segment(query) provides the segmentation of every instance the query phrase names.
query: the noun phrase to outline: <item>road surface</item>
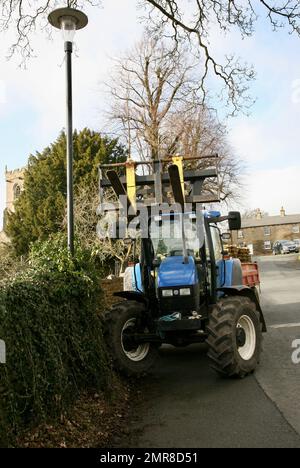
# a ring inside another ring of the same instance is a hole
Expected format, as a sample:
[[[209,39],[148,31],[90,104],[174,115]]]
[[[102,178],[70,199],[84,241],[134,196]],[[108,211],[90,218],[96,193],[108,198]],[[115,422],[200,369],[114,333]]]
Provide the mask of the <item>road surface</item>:
[[[144,397],[135,410],[136,419],[132,423],[129,446],[148,448],[258,447],[300,447],[300,365],[292,363],[292,344],[296,339],[300,339],[300,262],[295,255],[263,257],[258,259],[261,271],[262,287],[262,304],[269,330],[264,340],[264,350],[260,367],[256,374],[243,380],[222,380],[210,369],[205,345],[194,345],[184,349],[162,348],[160,358],[152,374],[147,377],[143,385]]]

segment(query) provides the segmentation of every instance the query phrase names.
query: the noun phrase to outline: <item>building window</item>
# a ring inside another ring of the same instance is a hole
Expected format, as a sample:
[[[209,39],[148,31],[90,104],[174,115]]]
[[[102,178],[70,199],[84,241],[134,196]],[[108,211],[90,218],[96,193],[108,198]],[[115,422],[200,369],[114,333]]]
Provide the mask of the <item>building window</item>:
[[[239,230],[238,233],[238,237],[239,239],[243,239],[244,238],[244,234],[242,230]]]
[[[272,246],[271,248],[271,242],[269,241],[265,241],[264,244],[264,249],[267,250],[271,250]]]
[[[300,232],[299,225],[294,225],[292,228],[292,233],[297,234]]]
[[[264,226],[264,236],[270,236],[271,234],[271,228],[268,226]]]
[[[13,188],[14,200],[16,200],[20,197],[21,191],[21,189],[19,185],[17,184],[15,184]]]

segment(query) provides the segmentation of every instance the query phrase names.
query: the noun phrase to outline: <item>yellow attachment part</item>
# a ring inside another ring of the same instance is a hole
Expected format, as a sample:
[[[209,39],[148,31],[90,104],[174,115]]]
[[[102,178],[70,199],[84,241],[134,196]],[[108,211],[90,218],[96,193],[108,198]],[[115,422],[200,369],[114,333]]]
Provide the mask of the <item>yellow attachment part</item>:
[[[128,197],[131,203],[134,208],[136,207],[136,185],[135,166],[135,162],[131,159],[129,158],[126,163],[126,171],[127,191]]]
[[[184,178],[183,161],[183,157],[181,156],[173,156],[172,159],[173,164],[177,166],[179,171],[180,178],[182,189],[184,199],[185,197],[185,191]]]

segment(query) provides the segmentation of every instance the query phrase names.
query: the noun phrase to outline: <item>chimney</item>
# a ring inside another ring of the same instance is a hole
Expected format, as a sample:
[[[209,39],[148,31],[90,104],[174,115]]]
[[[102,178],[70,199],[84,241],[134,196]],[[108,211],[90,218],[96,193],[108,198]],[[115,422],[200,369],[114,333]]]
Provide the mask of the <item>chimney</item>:
[[[259,207],[256,211],[256,219],[260,220],[261,218],[262,220],[262,213]]]
[[[282,207],[280,211],[280,215],[281,217],[285,217],[286,215],[286,213],[284,207]]]

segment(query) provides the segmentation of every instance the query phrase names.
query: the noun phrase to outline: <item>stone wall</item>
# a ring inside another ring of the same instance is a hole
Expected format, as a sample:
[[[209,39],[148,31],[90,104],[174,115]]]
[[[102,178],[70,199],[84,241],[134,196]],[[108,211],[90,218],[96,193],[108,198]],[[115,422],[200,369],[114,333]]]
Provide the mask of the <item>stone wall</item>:
[[[116,292],[120,292],[123,291],[123,278],[117,277],[115,277],[111,279],[104,279],[101,281],[101,285],[104,293],[104,299],[107,307],[110,308],[114,303],[122,301],[122,299],[114,296],[113,294]]]

